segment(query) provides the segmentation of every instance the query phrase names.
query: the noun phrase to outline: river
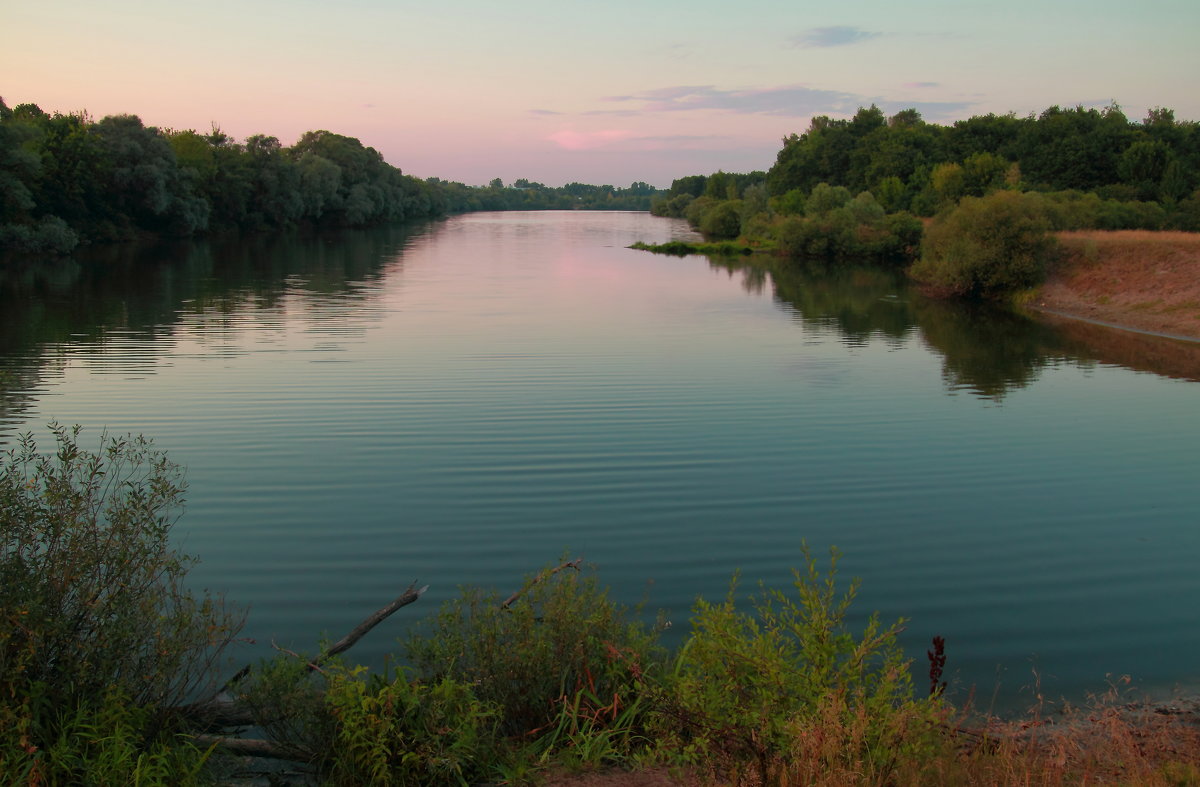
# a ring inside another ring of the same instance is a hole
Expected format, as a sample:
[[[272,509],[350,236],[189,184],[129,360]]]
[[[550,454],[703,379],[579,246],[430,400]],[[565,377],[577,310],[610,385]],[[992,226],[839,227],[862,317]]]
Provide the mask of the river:
[[[1151,693],[1200,685],[1200,369],[1174,355],[1175,345],[1120,351],[1121,335],[1080,336],[1009,312],[926,301],[889,271],[655,256],[626,246],[688,236],[684,223],[636,213],[473,213],[411,228],[96,252],[89,258],[0,272],[0,442],[55,420],[98,433],[146,433],[188,470],[188,507],[174,534],[181,546],[201,559],[191,578],[250,608],[245,658],[269,652],[268,642],[309,650],[322,634],[335,639],[416,579],[432,589],[355,648],[357,659],[377,665],[410,623],[471,582],[511,592],[524,575],[569,553],[595,564],[616,598],[666,611],[678,642],[696,596],[721,597],[736,569],[746,585],[785,586],[806,542],[819,556],[835,545],[844,553],[840,575],[863,579],[853,623],[875,609],[887,621],[903,616],[920,686],[929,638],[945,636],[952,691],[1011,709],[1041,693],[1077,699],[1123,674]]]

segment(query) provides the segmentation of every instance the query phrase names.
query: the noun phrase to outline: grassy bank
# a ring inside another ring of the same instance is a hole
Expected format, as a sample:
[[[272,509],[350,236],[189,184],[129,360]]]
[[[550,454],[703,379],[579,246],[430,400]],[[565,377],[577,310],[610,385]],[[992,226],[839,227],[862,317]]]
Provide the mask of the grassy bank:
[[[1200,233],[1132,230],[1109,231],[1085,230],[1058,233],[1060,259],[1030,305],[1036,308],[1140,330],[1179,336],[1200,340]]]

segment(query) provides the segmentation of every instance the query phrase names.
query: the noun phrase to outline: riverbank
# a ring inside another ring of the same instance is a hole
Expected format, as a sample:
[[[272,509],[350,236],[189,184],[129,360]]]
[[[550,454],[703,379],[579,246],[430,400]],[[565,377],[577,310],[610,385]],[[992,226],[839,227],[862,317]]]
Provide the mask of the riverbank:
[[[803,783],[823,787],[890,784],[938,787],[942,785],[1040,785],[1054,787],[1083,784],[1121,784],[1154,787],[1200,784],[1200,699],[1178,699],[1170,702],[1124,701],[1117,687],[1085,707],[1036,708],[1024,718],[1007,721],[993,718],[948,723],[942,746],[884,776],[865,773],[856,768],[812,769]],[[654,767],[630,770],[611,768],[593,772],[548,774],[544,787],[705,787],[735,783],[699,765],[689,768]],[[737,783],[754,784],[753,778]]]
[[[1063,258],[1029,305],[1048,314],[1082,319],[1129,329],[1200,341],[1200,233],[1126,230],[1122,231],[1075,231],[1058,233]]]

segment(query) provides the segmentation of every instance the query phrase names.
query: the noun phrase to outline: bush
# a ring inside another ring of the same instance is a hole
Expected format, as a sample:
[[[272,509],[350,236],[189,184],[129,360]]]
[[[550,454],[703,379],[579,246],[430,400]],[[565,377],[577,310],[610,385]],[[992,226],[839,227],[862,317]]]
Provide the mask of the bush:
[[[506,607],[496,594],[466,587],[459,598],[446,604],[437,617],[422,626],[405,642],[405,650],[422,679],[434,682],[449,678],[474,686],[480,700],[498,706],[502,714],[501,730],[506,736],[536,736],[555,725],[564,709],[582,697],[581,713],[594,713],[617,703],[628,706],[637,695],[639,677],[660,659],[653,630],[631,619],[631,610],[613,603],[595,579],[572,571],[560,571],[542,581],[528,579],[517,601]]]
[[[938,216],[925,231],[921,258],[911,269],[912,276],[948,294],[977,297],[998,297],[1040,283],[1055,252],[1056,245],[1042,200],[1036,196],[1008,191],[999,191],[982,198],[966,197],[956,207]]]
[[[167,538],[183,501],[182,471],[143,437],[101,438],[99,451],[89,452],[78,445],[79,430],[53,425],[54,453],[43,454],[29,433],[7,455],[0,479],[0,694],[9,711],[23,714],[44,735],[55,736],[52,709],[98,706],[115,690],[133,707],[158,709],[179,704],[209,679],[214,662],[242,622],[207,594],[196,597],[183,586],[191,559],[171,549]]]
[[[684,210],[684,217],[692,227],[699,227],[704,215],[717,203],[711,198],[705,196],[696,198],[689,202]]]
[[[209,783],[202,772],[212,750],[202,750],[182,737],[160,729],[149,710],[131,705],[127,696],[114,688],[95,700],[72,707],[46,708],[43,696],[27,696],[28,703],[22,711],[0,705],[0,770],[5,784],[48,785],[72,784],[120,787],[131,784],[199,785]],[[33,724],[33,715],[52,720],[51,725]],[[30,706],[41,707],[42,711],[36,714],[30,712]],[[47,727],[52,728],[52,734],[46,735]]]
[[[424,785],[463,784],[484,782],[499,756],[496,709],[478,700],[471,687],[448,678],[430,682],[414,681],[404,668],[395,668],[388,675],[370,674],[365,666],[348,667],[336,659],[322,662],[319,669],[311,669],[308,657],[291,653],[260,665],[243,695],[257,722],[280,751],[289,753],[296,761],[311,763],[321,775],[321,784]]]
[[[45,216],[35,225],[13,224],[0,224],[0,246],[19,252],[28,253],[43,253],[57,255],[65,255],[75,249],[79,243],[78,235],[61,219],[55,216]]]
[[[390,679],[377,675],[363,680],[357,670],[336,668],[329,671],[326,700],[334,722],[335,733],[327,766],[328,784],[417,785],[475,784],[482,781],[494,759],[496,742],[496,711],[475,698],[471,687],[447,678],[431,683],[411,681],[403,670],[396,670]]]
[[[751,600],[751,612],[739,610],[736,598],[737,576],[724,603],[697,602],[690,635],[677,659],[664,703],[672,728],[684,730],[684,744],[702,759],[722,761],[734,771],[753,766],[762,785],[785,782],[806,767],[812,777],[829,768],[886,775],[901,754],[925,747],[938,703],[914,701],[908,665],[896,640],[903,621],[884,627],[873,614],[858,638],[848,631],[845,618],[859,586],[856,580],[840,595],[835,584],[837,553],[832,551],[829,571],[822,576],[806,548],[804,570],[793,570],[795,599],[779,591],[763,591]]]
[[[741,201],[722,201],[712,206],[701,216],[698,227],[707,238],[724,239],[736,238],[740,233],[741,225]]]

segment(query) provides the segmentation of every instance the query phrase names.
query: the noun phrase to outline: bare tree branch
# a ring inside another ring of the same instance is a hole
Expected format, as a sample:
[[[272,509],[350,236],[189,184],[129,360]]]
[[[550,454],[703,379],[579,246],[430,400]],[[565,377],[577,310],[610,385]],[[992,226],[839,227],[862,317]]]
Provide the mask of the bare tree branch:
[[[557,567],[544,571],[519,590],[515,592],[506,600],[501,605],[501,609],[506,609],[512,605],[523,593],[538,583],[563,570],[569,568],[579,571],[583,558],[581,557],[572,561],[568,561]]]
[[[376,626],[399,609],[417,601],[428,589],[428,584],[416,590],[414,582],[398,597],[386,606],[375,612],[339,641],[335,643],[314,663],[309,664],[310,670],[316,669],[331,658],[349,649]]]
[[[216,730],[254,725],[256,721],[254,714],[244,701],[237,697],[230,697],[232,688],[249,673],[250,667],[246,666],[230,679],[220,691],[204,700],[179,707],[174,710],[187,717],[199,721],[209,730]],[[428,585],[417,589],[414,582],[402,594],[387,605],[372,614],[318,658],[307,663],[308,671],[320,671],[320,667],[330,659],[348,650],[375,627],[398,610],[418,600],[428,590]],[[272,641],[273,648],[299,658],[303,657],[277,645]],[[229,737],[230,741],[241,740]]]

